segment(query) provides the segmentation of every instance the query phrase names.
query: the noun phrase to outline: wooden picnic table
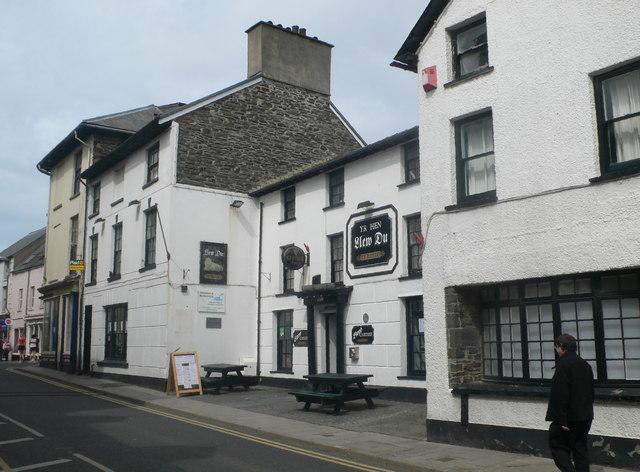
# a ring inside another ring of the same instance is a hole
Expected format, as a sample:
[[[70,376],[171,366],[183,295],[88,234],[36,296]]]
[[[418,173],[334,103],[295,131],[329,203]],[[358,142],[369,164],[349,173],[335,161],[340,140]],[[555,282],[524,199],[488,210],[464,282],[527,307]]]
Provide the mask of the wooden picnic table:
[[[366,401],[368,408],[374,408],[372,397],[379,395],[379,390],[374,388],[367,388],[364,384],[373,375],[367,374],[347,374],[324,373],[320,374],[312,374],[303,376],[309,381],[310,390],[295,391],[289,393],[296,396],[297,401],[304,402],[304,409],[308,411],[310,407],[311,403],[318,403],[322,405],[329,404],[334,404],[334,414],[339,414],[344,402],[362,399]]]
[[[202,366],[206,374],[202,380],[204,388],[215,390],[217,394],[224,386],[231,390],[236,386],[242,386],[247,391],[250,386],[254,386],[258,384],[258,378],[254,376],[243,376],[242,371],[247,367],[246,365],[224,364],[207,364]],[[221,377],[211,377],[211,373],[220,373]],[[234,371],[236,375],[228,375]]]

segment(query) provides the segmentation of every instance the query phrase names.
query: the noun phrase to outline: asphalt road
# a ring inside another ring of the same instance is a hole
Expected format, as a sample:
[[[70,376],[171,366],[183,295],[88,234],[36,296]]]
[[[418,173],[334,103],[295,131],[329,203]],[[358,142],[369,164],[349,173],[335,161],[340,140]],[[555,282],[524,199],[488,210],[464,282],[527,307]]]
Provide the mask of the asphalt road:
[[[136,407],[99,398],[9,371],[6,367],[17,367],[16,363],[0,363],[0,470],[17,472],[31,470],[60,472],[75,471],[131,472],[136,471],[216,471],[224,472],[245,471],[329,471],[377,470],[363,465],[341,465],[338,458],[318,459],[317,452],[310,449],[300,453],[262,443],[258,437],[248,440],[165,415],[142,410]]]

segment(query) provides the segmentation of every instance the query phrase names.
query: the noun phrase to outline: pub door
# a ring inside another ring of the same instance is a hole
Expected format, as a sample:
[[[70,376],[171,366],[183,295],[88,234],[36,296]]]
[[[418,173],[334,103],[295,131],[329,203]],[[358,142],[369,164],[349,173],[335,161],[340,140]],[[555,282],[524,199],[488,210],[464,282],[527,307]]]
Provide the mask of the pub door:
[[[324,313],[324,333],[325,337],[324,342],[325,360],[324,364],[325,372],[330,373],[337,373],[337,363],[336,365],[337,357],[337,330],[336,321],[337,317],[335,313]]]

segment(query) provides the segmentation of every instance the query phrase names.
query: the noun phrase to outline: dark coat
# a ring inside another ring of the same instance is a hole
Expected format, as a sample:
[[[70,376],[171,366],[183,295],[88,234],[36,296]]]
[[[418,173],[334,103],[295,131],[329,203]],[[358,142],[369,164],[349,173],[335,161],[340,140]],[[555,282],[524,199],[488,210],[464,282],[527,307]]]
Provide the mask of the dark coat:
[[[551,421],[563,425],[576,421],[589,421],[593,419],[593,408],[594,394],[593,373],[590,365],[573,351],[568,351],[557,361],[552,383],[551,390],[546,417],[546,421]]]

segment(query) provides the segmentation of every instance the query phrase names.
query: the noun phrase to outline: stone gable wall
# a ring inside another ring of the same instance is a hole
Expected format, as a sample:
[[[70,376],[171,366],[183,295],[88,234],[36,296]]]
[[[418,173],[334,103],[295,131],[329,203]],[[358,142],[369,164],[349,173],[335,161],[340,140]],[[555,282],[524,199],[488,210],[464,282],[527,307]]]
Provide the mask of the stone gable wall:
[[[179,136],[177,167],[177,182],[192,185],[241,192],[247,192],[261,183],[292,171],[313,162],[324,161],[360,147],[359,143],[331,110],[328,96],[264,78],[260,83],[237,92],[218,101],[178,118]]]

